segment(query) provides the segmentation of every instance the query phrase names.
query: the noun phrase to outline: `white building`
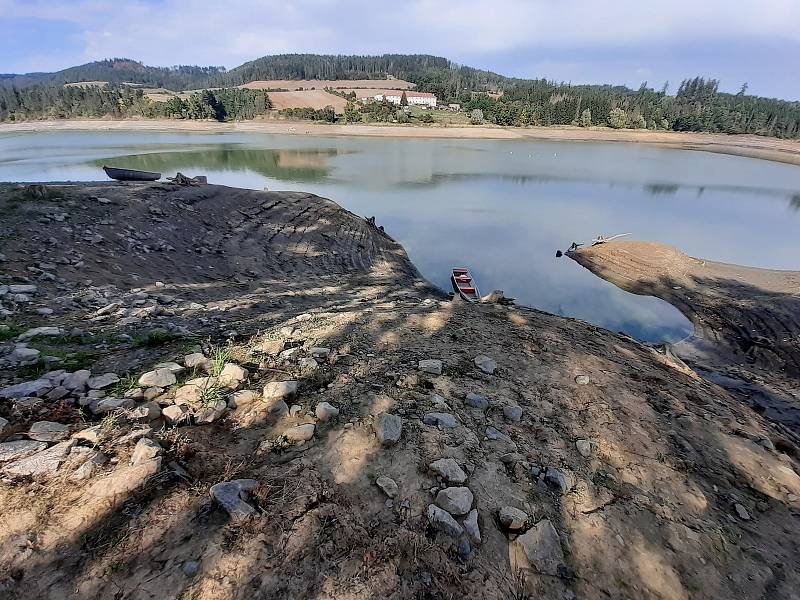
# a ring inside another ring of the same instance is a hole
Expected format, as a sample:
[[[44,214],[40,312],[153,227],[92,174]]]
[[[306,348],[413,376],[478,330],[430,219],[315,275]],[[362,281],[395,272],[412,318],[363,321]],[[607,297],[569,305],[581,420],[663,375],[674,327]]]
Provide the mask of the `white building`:
[[[407,102],[409,106],[417,105],[433,108],[437,106],[437,100],[434,94],[430,93],[411,91],[405,91]],[[373,98],[377,101],[381,101],[385,100],[396,105],[400,105],[402,99],[403,91],[386,91],[388,92],[376,94]]]

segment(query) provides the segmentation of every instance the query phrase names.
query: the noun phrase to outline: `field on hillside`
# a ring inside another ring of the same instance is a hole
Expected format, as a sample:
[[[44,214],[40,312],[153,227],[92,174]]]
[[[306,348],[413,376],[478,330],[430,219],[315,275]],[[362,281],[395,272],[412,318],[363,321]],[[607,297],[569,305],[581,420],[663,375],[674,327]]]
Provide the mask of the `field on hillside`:
[[[253,89],[273,89],[300,90],[332,88],[337,89],[384,89],[388,84],[394,89],[413,89],[415,84],[399,79],[377,79],[375,80],[263,80],[249,82],[238,87]]]
[[[269,92],[268,95],[272,103],[274,109],[278,110],[292,108],[306,108],[321,109],[332,105],[337,113],[343,113],[347,102],[344,98],[327,92],[321,89],[315,90],[292,91],[286,92]]]

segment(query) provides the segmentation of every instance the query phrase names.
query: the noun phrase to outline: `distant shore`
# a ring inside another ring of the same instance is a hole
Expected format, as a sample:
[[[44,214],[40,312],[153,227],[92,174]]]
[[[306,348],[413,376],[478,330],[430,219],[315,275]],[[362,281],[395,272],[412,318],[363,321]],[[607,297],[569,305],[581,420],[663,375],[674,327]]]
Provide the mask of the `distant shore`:
[[[313,123],[300,121],[253,121],[230,123],[181,120],[56,120],[0,124],[0,135],[11,133],[60,131],[138,131],[241,132],[322,136],[404,137],[415,138],[466,139],[535,139],[557,141],[614,142],[632,142],[672,148],[712,152],[800,165],[800,141],[748,135],[733,135],[687,132],[635,130],[617,130],[599,127],[585,128],[565,126],[520,128],[491,126],[436,126],[377,124],[351,125]]]

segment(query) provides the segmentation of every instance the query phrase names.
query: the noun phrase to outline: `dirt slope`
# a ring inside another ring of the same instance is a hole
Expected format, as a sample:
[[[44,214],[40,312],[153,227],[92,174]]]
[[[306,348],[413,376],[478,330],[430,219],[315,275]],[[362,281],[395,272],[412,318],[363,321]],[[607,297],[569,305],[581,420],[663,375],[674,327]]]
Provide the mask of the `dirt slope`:
[[[424,283],[397,244],[369,223],[326,200],[304,194],[255,192],[214,186],[118,185],[100,184],[20,191],[10,185],[0,188],[2,284],[38,286],[27,300],[0,298],[15,335],[32,326],[80,327],[85,335],[32,340],[30,345],[73,365],[78,351],[94,353],[84,367],[135,377],[100,389],[106,397],[128,395],[131,406],[97,415],[89,392],[0,400],[0,415],[7,420],[0,443],[29,440],[33,423],[45,420],[67,426],[67,435],[101,424],[96,442],[81,437],[54,469],[40,475],[20,475],[0,458],[0,589],[9,598],[587,598],[796,598],[800,583],[800,470],[797,447],[770,423],[719,388],[646,345],[584,323],[526,309],[451,301]],[[200,349],[213,360],[223,348],[226,362],[247,370],[234,387],[256,393],[232,406],[233,393],[210,422],[200,422],[200,409],[187,421],[143,418],[145,386],[138,377],[166,359],[179,363],[178,382],[158,388],[155,401],[163,412],[174,409],[192,371],[184,355]],[[255,488],[240,498],[256,514],[237,520],[208,494],[215,483],[252,478]],[[449,508],[460,528],[462,498],[477,516],[480,541],[428,517],[434,504]],[[298,381],[297,392],[283,406],[261,390],[279,381]],[[447,481],[428,468],[441,458],[453,458],[462,476]],[[84,479],[75,479],[80,458],[94,451],[106,458]],[[0,387],[37,377],[29,367],[6,367]],[[403,423],[395,444],[383,414],[389,412]],[[390,477],[398,487],[390,499],[375,483]],[[156,328],[176,337],[150,337],[145,345],[136,341]],[[504,520],[509,507],[523,512],[517,524]],[[313,426],[311,438],[300,442],[297,426]],[[322,401],[338,409],[338,415],[322,418]],[[42,442],[52,456],[60,442]]]

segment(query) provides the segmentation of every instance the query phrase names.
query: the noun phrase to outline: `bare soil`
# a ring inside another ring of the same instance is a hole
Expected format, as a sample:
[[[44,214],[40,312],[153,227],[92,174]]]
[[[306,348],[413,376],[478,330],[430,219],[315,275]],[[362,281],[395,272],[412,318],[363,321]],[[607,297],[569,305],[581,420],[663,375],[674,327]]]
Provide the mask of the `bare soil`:
[[[335,95],[321,89],[314,90],[293,91],[281,92],[270,92],[269,97],[275,110],[294,108],[312,108],[317,110],[325,108],[327,106],[333,106],[336,113],[343,113],[347,102],[343,97]]]
[[[310,194],[240,190],[221,186],[184,187],[157,183],[49,186],[36,200],[15,185],[0,185],[1,284],[33,282],[39,287],[32,303],[22,305],[5,321],[20,329],[43,325],[78,326],[95,336],[69,350],[95,352],[91,371],[138,375],[162,360],[179,359],[195,345],[223,347],[251,373],[244,387],[258,391],[270,380],[299,379],[298,414],[274,415],[259,402],[237,408],[211,424],[154,427],[153,437],[166,449],[160,470],[124,487],[132,445],[119,440],[135,426],[120,415],[98,447],[112,460],[86,481],[72,481],[68,464],[47,478],[5,477],[0,481],[0,587],[8,598],[476,598],[617,599],[796,598],[800,583],[800,450],[774,423],[673,358],[625,337],[581,322],[519,307],[462,303],[425,283],[398,244],[368,221]],[[424,516],[440,483],[426,466],[440,457],[453,457],[469,474],[466,484],[474,495],[483,539],[465,558]],[[526,528],[547,518],[554,525],[563,559],[553,572],[535,560],[517,572],[510,561],[516,537],[501,528],[496,513],[506,505],[527,513]],[[97,423],[99,418],[59,401],[27,408],[0,400],[0,414],[10,422],[0,441],[22,436],[32,422],[45,419],[65,423],[75,430]],[[237,478],[254,478],[259,484],[251,500],[260,515],[236,522],[209,498],[210,485]],[[167,295],[174,298],[134,322],[97,310],[109,302]],[[403,433],[396,446],[382,448],[373,432],[375,416],[387,410],[403,418]],[[422,415],[435,409],[434,391],[460,423],[450,430],[423,424]],[[285,446],[280,434],[298,423],[315,423],[315,436],[303,445]],[[181,332],[181,338],[142,348],[131,340],[152,328]],[[331,348],[331,356],[312,373],[302,371],[297,358],[320,346]],[[538,481],[535,472],[550,465],[568,476],[563,493]],[[279,359],[258,350],[269,339],[299,349],[296,356]],[[373,481],[382,474],[396,480],[400,493],[390,503]],[[320,400],[337,406],[341,414],[325,424],[313,416]],[[490,400],[486,412],[467,406],[465,394],[478,392]],[[442,375],[429,375],[417,368],[423,358],[443,361]],[[490,375],[474,366],[477,355],[492,356],[498,368]],[[518,405],[524,414],[518,423],[503,418],[505,405]],[[0,372],[0,387],[25,379],[23,372]],[[58,263],[54,280],[44,277],[41,263]],[[579,439],[592,443],[586,457],[575,449]],[[35,313],[42,306],[55,309],[50,317]]]

